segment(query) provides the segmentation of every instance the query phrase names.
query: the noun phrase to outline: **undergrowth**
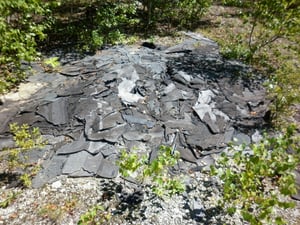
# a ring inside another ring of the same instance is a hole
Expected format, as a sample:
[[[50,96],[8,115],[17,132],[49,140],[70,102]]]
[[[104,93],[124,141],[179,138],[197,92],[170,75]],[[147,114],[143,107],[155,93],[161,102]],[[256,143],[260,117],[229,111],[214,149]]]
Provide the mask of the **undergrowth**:
[[[137,153],[133,152],[129,153],[125,150],[122,151],[118,163],[120,169],[119,170],[122,176],[135,178],[139,182],[144,185],[150,186],[152,191],[158,196],[171,196],[178,193],[182,193],[185,189],[184,185],[181,180],[176,177],[170,175],[169,170],[172,167],[178,162],[179,158],[179,153],[173,150],[171,147],[162,145],[159,149],[155,158],[150,162],[147,155],[141,156]]]
[[[36,174],[39,169],[37,165],[33,165],[28,162],[28,158],[27,154],[29,150],[41,148],[47,143],[43,139],[38,128],[34,127],[35,128],[30,128],[28,124],[19,125],[16,123],[12,123],[10,126],[10,130],[13,135],[13,138],[15,143],[15,147],[4,150],[9,153],[6,155],[4,154],[0,160],[6,160],[8,165],[6,173],[21,173],[20,180],[22,181],[23,185],[27,187],[31,185],[31,177]]]
[[[290,126],[283,135],[272,137],[266,135],[261,142],[250,146],[231,146],[227,153],[223,152],[216,166],[211,167],[212,174],[218,176],[222,182],[223,192],[223,197],[219,204],[226,209],[229,214],[233,214],[237,211],[242,215],[243,219],[252,225],[273,224],[286,224],[286,222],[275,210],[279,208],[286,209],[294,207],[295,203],[290,201],[288,197],[297,193],[294,171],[299,164],[300,160],[300,140],[294,137],[294,126]]]
[[[170,176],[169,170],[174,166],[175,166],[179,159],[179,153],[175,151],[171,147],[162,145],[158,150],[156,157],[149,161],[149,157],[145,154],[141,154],[136,150],[131,150],[131,153],[124,150],[120,151],[120,156],[117,162],[120,174],[125,178],[129,178],[134,179],[135,183],[142,188],[149,187],[153,194],[161,198],[171,197],[176,194],[180,194],[185,190],[185,186],[178,176]],[[99,224],[111,224],[115,220],[122,220],[122,217],[118,218],[118,216],[113,214],[110,207],[105,208],[99,203],[89,208],[85,213],[81,215],[79,220],[78,225]]]

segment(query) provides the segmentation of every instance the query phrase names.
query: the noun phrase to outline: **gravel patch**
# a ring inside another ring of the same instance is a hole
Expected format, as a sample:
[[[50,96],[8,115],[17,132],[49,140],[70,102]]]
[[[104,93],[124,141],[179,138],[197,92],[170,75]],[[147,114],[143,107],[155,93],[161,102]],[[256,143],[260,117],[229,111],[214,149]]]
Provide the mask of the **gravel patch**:
[[[146,187],[141,190],[139,187],[118,177],[110,180],[106,179],[87,177],[89,178],[69,178],[62,176],[52,183],[38,189],[22,189],[18,188],[8,189],[2,188],[0,201],[2,201],[12,192],[17,194],[16,198],[11,202],[7,208],[0,208],[0,224],[28,225],[37,224],[43,225],[58,224],[78,224],[81,215],[92,209],[96,205],[101,205],[110,216],[110,220],[100,224],[138,224],[142,225],[151,224],[162,224],[171,225],[184,224],[188,225],[197,224],[245,224],[238,214],[230,216],[224,212],[218,204],[222,194],[217,180],[206,173],[198,172],[194,172],[185,175],[184,179],[187,184],[185,192],[181,195],[177,195],[170,197],[158,198]],[[278,212],[286,218],[289,224],[299,224],[299,210],[300,206],[298,203],[296,208],[287,210],[279,210]]]

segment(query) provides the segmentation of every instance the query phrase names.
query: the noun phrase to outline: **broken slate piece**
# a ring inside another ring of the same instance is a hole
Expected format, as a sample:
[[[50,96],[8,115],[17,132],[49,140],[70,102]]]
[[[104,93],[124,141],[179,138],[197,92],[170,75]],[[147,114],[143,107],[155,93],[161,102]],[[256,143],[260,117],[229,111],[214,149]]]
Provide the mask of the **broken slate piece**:
[[[216,110],[215,104],[216,103],[212,102],[212,97],[216,96],[215,95],[211,90],[208,90],[204,91],[200,91],[197,103],[193,106],[193,109],[197,114],[201,120],[202,121],[208,125],[213,133],[219,133],[222,129],[223,128],[218,126],[217,116],[221,117],[223,120],[228,121],[229,117],[221,111],[217,109]]]
[[[118,88],[119,96],[125,104],[135,103],[141,100],[145,98],[138,93],[132,93],[133,88],[134,90],[135,85],[135,81],[130,80],[126,79],[122,79],[124,80],[119,84]]]
[[[55,125],[62,125],[67,123],[69,119],[68,112],[68,106],[67,108],[68,103],[66,99],[67,98],[58,98],[53,102],[40,106],[37,112],[38,114],[42,116],[49,122]]]
[[[82,71],[83,70],[82,67],[79,66],[70,65],[63,67],[60,71],[59,70],[60,74],[68,76],[78,76]]]
[[[125,132],[127,128],[127,124],[120,124],[122,125],[117,125],[116,127],[106,130],[97,132],[93,131],[93,129],[86,126],[85,129],[85,133],[87,137],[88,140],[97,141],[105,140],[111,143],[116,143],[121,135]]]
[[[183,42],[178,44],[179,45],[172,46],[165,50],[165,52],[169,54],[172,53],[188,53],[195,49],[195,45],[198,41],[194,39],[188,39],[184,41]]]
[[[165,126],[171,128],[177,128],[185,130],[191,130],[196,128],[196,126],[193,122],[189,114],[185,113],[184,115],[184,119],[170,120],[165,121]],[[203,125],[198,128],[201,129],[205,126]],[[207,130],[206,127],[205,129]]]
[[[218,50],[219,48],[217,43],[216,42],[209,39],[198,33],[188,32],[181,32],[185,35],[194,39],[198,41],[199,42],[194,43],[193,46],[197,51],[198,52],[204,54],[218,54]]]
[[[122,114],[123,119],[127,121],[126,122],[133,124],[138,124],[145,125],[149,128],[153,128],[155,126],[155,122],[142,118],[140,118],[130,115]]]
[[[138,101],[143,99],[145,98],[138,93],[134,93],[132,92],[134,89],[136,85],[136,81],[139,80],[139,76],[136,71],[134,67],[130,66],[122,69],[124,70],[119,72],[119,76],[121,76],[122,80],[120,84],[118,86],[118,95],[121,99],[124,104],[130,104],[138,102]]]
[[[208,114],[211,119],[211,120],[215,121],[216,119],[216,118],[212,111],[212,107],[209,105],[213,99],[211,98],[215,96],[214,93],[210,90],[204,90],[206,91],[201,91],[199,94],[198,100],[193,108],[201,120],[204,121],[204,118],[205,114]]]
[[[100,165],[101,165],[103,159],[103,155],[100,153],[98,153],[98,154],[94,156],[92,155],[88,155],[84,163],[83,168],[86,171],[94,175],[96,174],[98,170]]]
[[[129,141],[148,141],[152,138],[151,137],[150,135],[146,133],[142,133],[139,131],[127,131],[129,132],[125,132],[123,135],[124,138]]]
[[[123,120],[120,113],[118,112],[112,112],[105,115],[100,114],[95,117],[95,120],[92,127],[94,131],[100,131],[109,129],[114,127],[124,122],[123,121]]]
[[[104,157],[107,157],[113,154],[117,154],[117,151],[115,146],[108,144],[106,144],[102,149],[101,147],[101,152]]]
[[[71,143],[64,145],[60,148],[57,150],[57,154],[60,155],[71,154],[76,153],[80,151],[84,150],[85,146],[85,144],[84,140],[78,140],[80,141],[75,141]]]
[[[186,160],[187,162],[196,163],[197,159],[193,152],[194,151],[189,150],[191,149],[185,148],[180,147],[176,149],[178,150],[180,154],[180,158]]]
[[[0,136],[0,150],[4,149],[5,148],[13,148],[15,145],[15,140],[14,142],[13,137],[5,136],[1,137],[3,136]]]
[[[72,178],[81,177],[88,177],[92,176],[92,174],[88,172],[81,168],[80,169],[70,174],[67,175],[70,177],[74,177]]]
[[[73,143],[67,144],[58,149],[57,152],[58,155],[67,154],[71,154],[85,150],[92,154],[96,154],[99,153],[104,146],[108,144],[107,143],[98,141],[95,142],[91,141],[87,141],[83,138],[80,138],[80,140],[72,142]]]
[[[189,145],[194,148],[198,149],[200,148],[201,150],[217,148],[225,147],[228,143],[224,142],[226,141],[225,139],[226,135],[221,133],[220,134],[202,135],[197,134],[189,135],[186,136],[186,140]]]
[[[68,156],[67,161],[66,161],[62,170],[62,174],[72,174],[76,172],[81,170],[84,166],[85,163],[87,159],[90,155],[91,154],[85,151],[80,151],[82,152],[75,153]]]
[[[97,176],[104,178],[115,178],[117,176],[119,168],[116,165],[109,161],[105,159],[103,159],[101,164],[97,172]]]
[[[59,90],[57,92],[57,96],[60,97],[65,97],[75,95],[82,95],[83,93],[82,86],[80,85],[76,86],[74,86],[74,87],[67,90],[63,89],[66,87],[63,87]]]
[[[25,151],[19,154],[19,160],[24,161],[24,163],[33,164],[37,163],[40,159],[43,159],[47,152],[47,149],[45,148],[40,148],[42,149],[36,148],[34,148],[29,151]]]
[[[234,144],[239,145],[245,144],[248,145],[251,143],[251,138],[247,135],[243,133],[238,133],[234,135],[233,140]]]
[[[44,162],[42,166],[43,168],[32,180],[32,187],[35,188],[39,188],[43,186],[45,184],[49,182],[56,177],[60,175],[61,175],[63,166],[67,158],[64,156],[60,156],[54,155],[51,159]]]
[[[74,111],[74,117],[78,118],[78,119],[82,120],[93,111],[95,111],[97,107],[97,101],[92,98],[81,98],[77,100]]]
[[[19,124],[23,124],[25,123],[29,125],[31,125],[35,123],[35,122],[44,121],[45,119],[39,115],[37,115],[33,112],[27,112],[29,113],[25,112],[27,113],[23,113],[19,116],[15,118],[14,122]]]

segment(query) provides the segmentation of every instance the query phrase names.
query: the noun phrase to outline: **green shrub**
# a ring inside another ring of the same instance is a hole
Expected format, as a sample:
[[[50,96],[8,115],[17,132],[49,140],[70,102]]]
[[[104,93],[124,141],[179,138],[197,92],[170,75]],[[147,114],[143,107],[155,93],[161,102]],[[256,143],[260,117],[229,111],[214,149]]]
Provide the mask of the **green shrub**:
[[[293,171],[299,163],[300,155],[300,141],[293,136],[295,127],[291,126],[287,130],[285,134],[277,137],[270,137],[266,136],[259,144],[253,144],[250,148],[253,152],[245,152],[245,146],[240,146],[238,150],[236,146],[231,148],[232,157],[227,154],[223,153],[218,161],[217,167],[211,167],[212,174],[219,176],[223,183],[223,201],[219,203],[227,209],[229,213],[234,214],[238,209],[244,219],[254,225],[264,224],[266,222],[272,224],[285,224],[284,220],[274,212],[274,208],[289,208],[294,206],[294,202],[284,201],[284,196],[288,196],[296,193],[295,177]],[[286,153],[289,150],[294,150],[293,154]]]
[[[13,135],[14,135],[14,139],[16,147],[14,148],[8,149],[8,172],[13,173],[18,169],[22,169],[24,172],[20,178],[25,186],[31,186],[31,176],[37,172],[38,168],[39,167],[33,166],[27,163],[26,152],[34,148],[40,148],[44,146],[46,142],[42,138],[40,132],[38,128],[34,128],[30,129],[28,125],[24,124],[20,126],[15,123],[10,124],[10,129]]]
[[[89,51],[94,51],[107,44],[117,44],[126,41],[126,32],[131,29],[135,24],[139,22],[138,18],[135,16],[136,10],[136,6],[135,1],[131,1],[97,0],[92,1],[62,1],[60,5],[57,5],[51,8],[53,23],[52,27],[46,31],[49,37],[49,39],[42,43],[47,49],[47,45],[52,42],[56,43],[58,48],[70,47],[65,45],[69,45],[77,50],[84,52]]]
[[[244,1],[238,0],[234,0],[226,1],[228,0],[222,2],[226,5],[228,4],[241,7],[242,13],[242,17],[244,21],[244,27],[247,28],[247,33],[245,36],[244,32],[235,36],[239,37],[238,38],[237,43],[239,42],[239,38],[242,34],[244,40],[244,44],[249,50],[251,54],[249,55],[251,56],[248,61],[252,60],[253,56],[258,52],[262,50],[267,46],[269,46],[274,42],[280,38],[288,38],[293,39],[294,37],[299,35],[300,31],[299,22],[300,24],[300,5],[294,1],[286,0],[276,0],[272,1],[266,0]]]
[[[159,22],[159,24],[174,25],[178,26],[182,28],[190,28],[194,26],[192,25],[198,24],[200,19],[210,6],[212,2],[211,0],[181,0],[177,1],[167,0],[142,0],[141,2],[143,6],[143,13],[148,16],[142,21],[148,26],[156,26]]]
[[[228,40],[222,40],[221,46],[221,53],[225,58],[230,59],[237,59],[245,62],[249,62],[253,57],[253,54],[249,49],[244,43],[245,38],[241,35],[230,35],[231,38]],[[233,41],[228,41],[230,40],[235,40]]]
[[[280,69],[276,71],[276,72],[272,79],[268,82],[267,86],[269,93],[269,95],[272,100],[271,108],[273,117],[273,122],[278,126],[285,126],[288,116],[292,116],[293,112],[291,107],[295,104],[300,104],[300,68],[296,66],[290,62],[286,62]]]
[[[46,6],[48,4],[42,4],[41,0],[12,1],[10,0],[1,0],[0,5],[0,79],[0,94],[7,90],[10,86],[20,82],[25,76],[20,69],[20,64],[22,60],[31,61],[35,59],[37,55],[36,46],[36,40],[45,38],[44,31],[48,24],[42,22],[47,13]]]
[[[137,179],[143,184],[150,186],[152,190],[156,195],[160,196],[169,195],[173,195],[177,193],[181,193],[185,190],[184,185],[180,180],[170,175],[168,170],[177,163],[179,157],[179,153],[172,154],[172,148],[167,146],[161,146],[159,150],[156,158],[149,163],[147,155],[141,156],[136,153],[127,153],[125,149],[121,153],[120,158],[118,162],[119,168],[120,173],[125,177],[130,176]]]
[[[95,16],[94,21],[94,27],[92,30],[92,46],[98,48],[104,44],[115,44],[122,43],[126,37],[124,33],[127,26],[131,26],[135,24],[140,21],[132,17],[136,12],[136,4],[132,3],[123,2],[115,3],[99,1],[96,6],[98,9]]]

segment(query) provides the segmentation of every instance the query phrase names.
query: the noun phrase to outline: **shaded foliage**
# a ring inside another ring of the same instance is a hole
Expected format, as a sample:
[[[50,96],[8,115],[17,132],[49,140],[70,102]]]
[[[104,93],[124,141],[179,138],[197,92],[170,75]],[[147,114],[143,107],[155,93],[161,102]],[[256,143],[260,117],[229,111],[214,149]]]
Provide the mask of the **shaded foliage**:
[[[57,39],[57,46],[77,44],[80,49],[86,51],[92,51],[104,45],[122,43],[128,41],[128,36],[136,35],[152,35],[156,32],[158,27],[167,30],[171,27],[182,28],[190,28],[197,24],[202,15],[204,14],[211,4],[212,0],[195,0],[191,1],[183,0],[174,1],[148,0],[96,0],[92,1],[62,1],[60,5],[52,8],[52,16],[54,24],[47,32],[49,38],[45,46]]]
[[[13,135],[13,139],[15,143],[15,147],[8,149],[8,155],[0,156],[0,160],[7,161],[8,165],[7,172],[9,172],[6,175],[17,173],[15,172],[19,170],[23,171],[19,178],[24,186],[31,186],[31,177],[36,173],[39,168],[36,166],[32,166],[29,162],[28,164],[28,159],[26,153],[35,148],[42,148],[46,143],[42,138],[39,128],[30,128],[28,124],[19,125],[16,123],[11,123],[10,126],[10,130]]]
[[[125,38],[126,29],[131,29],[131,27],[139,21],[135,18],[136,6],[125,1],[101,1],[64,1],[59,5],[57,5],[51,9],[52,15],[51,17],[53,25],[46,31],[48,37],[45,42],[40,44],[45,48],[67,48],[71,47],[83,51],[93,51],[106,44],[115,44],[123,41]]]
[[[292,39],[300,34],[300,29],[299,25],[300,21],[300,6],[299,2],[292,0],[276,0],[272,1],[266,0],[256,0],[252,1],[248,0],[223,0],[223,5],[235,6],[239,7],[246,28],[248,26],[247,33],[239,33],[235,34],[235,40],[233,44],[237,43],[237,49],[233,45],[224,52],[226,57],[237,57],[245,60],[249,62],[252,61],[257,52],[270,45],[280,38],[287,38]],[[245,57],[242,56],[246,53]]]
[[[279,69],[278,69],[271,79],[267,86],[269,92],[269,96],[272,100],[271,108],[273,116],[272,121],[277,127],[281,126],[283,127],[287,126],[290,122],[287,122],[285,117],[289,116],[293,114],[292,106],[295,104],[300,103],[300,89],[299,91],[300,83],[300,68],[292,63],[288,61]]]
[[[47,4],[42,6],[41,0],[12,1],[8,0],[2,0],[0,3],[0,66],[0,94],[6,90],[11,86],[23,79],[25,76],[20,69],[21,62],[22,60],[31,61],[35,59],[37,55],[36,44],[36,40],[45,38],[44,30],[47,26],[43,19],[47,14]]]
[[[58,48],[70,48],[83,52],[94,51],[108,44],[116,44],[130,42],[134,34],[138,33],[139,35],[153,33],[159,23],[159,27],[168,27],[172,26],[183,27],[190,27],[195,24],[211,4],[211,0],[206,0],[202,1],[198,0],[189,1],[185,0],[170,1],[150,0],[93,0],[89,1],[85,0],[30,0],[18,1],[2,0],[0,3],[0,47],[1,51],[0,56],[0,93],[2,93],[25,78],[25,74],[20,70],[22,61],[31,61],[36,59],[38,52]]]

